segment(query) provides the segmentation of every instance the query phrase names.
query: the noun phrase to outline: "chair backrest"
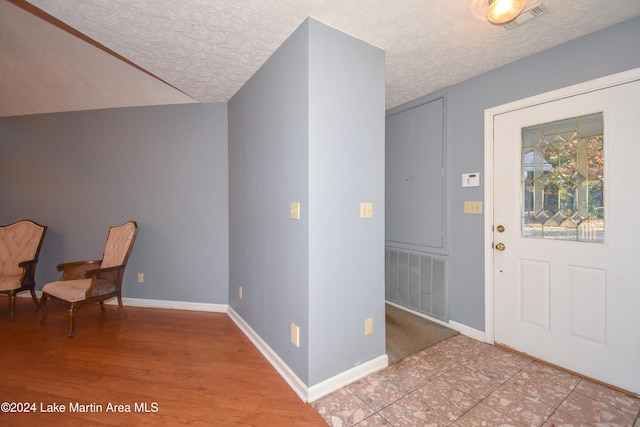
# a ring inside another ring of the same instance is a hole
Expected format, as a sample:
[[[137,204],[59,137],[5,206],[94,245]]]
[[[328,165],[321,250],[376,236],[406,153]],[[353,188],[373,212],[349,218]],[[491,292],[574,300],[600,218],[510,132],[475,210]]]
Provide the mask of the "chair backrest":
[[[137,225],[135,221],[130,221],[122,225],[110,227],[108,236],[102,260],[101,267],[102,268],[117,266],[126,264],[135,240],[137,233]]]
[[[22,220],[6,226],[0,226],[0,277],[19,277],[22,273],[22,268],[18,266],[20,262],[32,260],[37,260],[44,238],[47,227],[38,224],[29,220]]]

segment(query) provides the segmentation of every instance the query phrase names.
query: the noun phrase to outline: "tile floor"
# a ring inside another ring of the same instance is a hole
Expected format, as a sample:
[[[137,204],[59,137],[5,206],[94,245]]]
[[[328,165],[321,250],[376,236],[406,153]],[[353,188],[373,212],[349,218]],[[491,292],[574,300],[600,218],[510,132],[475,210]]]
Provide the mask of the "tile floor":
[[[480,426],[507,426],[584,427],[619,426],[640,427],[640,400],[630,396],[512,353],[464,336],[457,335],[415,354],[312,403],[314,407],[330,426],[448,426],[457,427]]]

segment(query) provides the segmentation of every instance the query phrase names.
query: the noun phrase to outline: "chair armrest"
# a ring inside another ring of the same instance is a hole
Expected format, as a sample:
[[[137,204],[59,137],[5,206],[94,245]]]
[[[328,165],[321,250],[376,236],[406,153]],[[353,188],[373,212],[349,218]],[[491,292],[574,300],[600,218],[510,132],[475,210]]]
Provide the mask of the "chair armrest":
[[[29,260],[21,261],[18,265],[19,267],[26,268],[24,267],[28,268],[31,266],[32,266],[37,263],[37,259],[31,259],[33,260]]]
[[[26,260],[21,262],[17,265],[23,269],[20,279],[22,286],[35,284],[35,270],[37,259],[30,260]]]
[[[116,291],[121,285],[122,277],[124,273],[125,265],[118,265],[120,266],[115,266],[104,268],[89,270],[84,273],[86,278],[91,278],[91,284],[86,293],[87,298],[98,295],[102,295],[103,293],[99,288],[109,287],[115,285]]]
[[[104,268],[100,268],[89,270],[84,271],[84,277],[87,278],[94,276],[97,276],[97,278],[106,278],[103,276],[112,276],[108,273],[117,272],[124,269],[125,265],[118,265],[120,266],[115,266]]]
[[[61,280],[67,280],[82,279],[86,277],[85,273],[90,270],[94,270],[100,267],[101,263],[101,260],[90,260],[86,261],[80,261],[57,264],[58,271],[63,271],[62,275]]]

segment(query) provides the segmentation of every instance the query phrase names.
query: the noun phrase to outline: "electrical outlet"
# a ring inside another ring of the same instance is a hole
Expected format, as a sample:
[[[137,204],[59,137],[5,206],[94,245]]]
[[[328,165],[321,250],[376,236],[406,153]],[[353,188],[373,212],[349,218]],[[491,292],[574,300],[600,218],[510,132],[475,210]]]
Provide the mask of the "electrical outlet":
[[[373,212],[373,203],[367,202],[362,202],[360,205],[360,218],[372,218]]]
[[[373,333],[373,318],[369,318],[365,319],[365,335],[369,335]]]
[[[301,346],[300,345],[299,340],[300,338],[299,333],[299,328],[295,323],[291,323],[291,343],[297,347]]]
[[[139,283],[143,283],[144,281],[144,274],[142,273],[138,273],[137,276],[137,282]]]
[[[238,296],[241,300],[243,297],[243,288],[244,287],[240,286],[238,288]]]

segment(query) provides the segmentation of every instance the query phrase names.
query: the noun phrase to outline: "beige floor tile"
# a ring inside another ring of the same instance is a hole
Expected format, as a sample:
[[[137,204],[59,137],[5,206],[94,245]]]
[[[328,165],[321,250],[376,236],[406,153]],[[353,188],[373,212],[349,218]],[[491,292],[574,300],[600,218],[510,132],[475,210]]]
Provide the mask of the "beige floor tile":
[[[378,411],[406,395],[408,393],[398,385],[380,373],[374,373],[346,387],[345,388],[357,396],[370,406],[374,411]]]
[[[636,417],[609,404],[601,401],[596,400],[590,397],[574,391],[569,396],[559,407],[558,410],[586,423],[597,425],[605,425],[608,427],[615,427],[619,426],[632,427]]]
[[[360,427],[447,426],[457,427],[486,426],[522,427],[529,426],[560,427],[640,427],[640,399],[631,396],[505,350],[485,344],[462,335],[458,335],[400,361],[385,369],[364,378],[313,403],[314,407],[331,427],[356,426]]]
[[[393,427],[389,421],[388,421],[378,413],[377,413],[356,424],[357,427]]]
[[[433,370],[425,369],[420,365],[419,359],[410,359],[408,358],[395,363],[380,373],[399,386],[407,392],[411,392],[423,386],[433,379]]]
[[[456,389],[451,386],[442,380],[436,379],[423,387],[415,391],[413,395],[421,400],[447,418],[453,422],[474,406],[478,404],[480,399]]]
[[[441,375],[459,366],[461,366],[453,360],[449,358],[445,355],[441,353],[437,353],[429,356],[422,357],[419,362],[418,368],[429,374],[432,378],[436,378]]]
[[[487,396],[501,385],[500,381],[493,380],[473,370],[467,366],[459,366],[448,371],[439,377],[437,377],[454,388],[471,395],[476,398],[483,398]]]
[[[567,386],[559,384],[533,376],[526,372],[521,371],[506,383],[502,386],[512,388],[514,391],[522,393],[537,400],[542,401],[555,408],[564,401],[571,392],[573,390]]]
[[[524,425],[534,427],[542,425],[549,416],[553,413],[555,408],[541,401],[530,397],[523,393],[518,392],[509,387],[501,387],[485,399],[483,403],[496,410],[506,415],[512,419]]]
[[[509,358],[503,355],[496,357],[483,352],[468,361],[465,365],[472,369],[493,380],[501,382],[507,381],[524,368],[518,365],[509,363]]]
[[[633,418],[636,418],[640,412],[640,400],[629,395],[602,385],[585,380],[580,382],[574,391],[588,396],[599,401],[603,402],[612,407],[617,409]]]
[[[476,427],[480,426],[495,427],[499,426],[502,427],[522,427],[523,425],[498,411],[497,411],[485,404],[479,404],[466,413],[459,419],[456,421],[456,425],[462,427]]]
[[[434,348],[443,352],[443,354],[457,363],[462,364],[466,362],[470,359],[476,356],[485,349],[486,344],[480,342],[464,336],[465,335],[458,335],[437,344]]]
[[[349,391],[343,388],[335,392],[316,401],[311,404],[314,408],[330,426],[337,427],[352,426],[374,414],[374,410],[361,399]]]
[[[573,390],[581,380],[579,377],[556,368],[555,368],[535,361],[525,367],[522,372],[535,379],[557,384],[558,384]]]
[[[426,404],[412,394],[396,402],[380,411],[380,415],[390,422],[394,427],[417,426],[433,427],[448,426],[452,422],[437,411]]]
[[[595,425],[587,423],[561,411],[555,411],[551,416],[543,425],[543,427],[595,427]]]

